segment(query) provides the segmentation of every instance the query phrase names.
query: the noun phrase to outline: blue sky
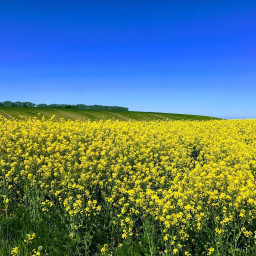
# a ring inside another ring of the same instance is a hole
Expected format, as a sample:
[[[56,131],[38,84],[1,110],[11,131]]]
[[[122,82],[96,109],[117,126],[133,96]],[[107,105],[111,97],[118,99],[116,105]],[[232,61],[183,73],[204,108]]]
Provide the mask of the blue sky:
[[[19,0],[0,1],[0,101],[8,100],[17,101],[31,101],[37,103],[50,103],[118,105],[127,107],[131,110],[209,115],[227,118],[243,118],[256,117],[256,0],[230,1],[221,0],[193,1],[172,0],[146,1],[117,1],[39,0],[35,1]]]

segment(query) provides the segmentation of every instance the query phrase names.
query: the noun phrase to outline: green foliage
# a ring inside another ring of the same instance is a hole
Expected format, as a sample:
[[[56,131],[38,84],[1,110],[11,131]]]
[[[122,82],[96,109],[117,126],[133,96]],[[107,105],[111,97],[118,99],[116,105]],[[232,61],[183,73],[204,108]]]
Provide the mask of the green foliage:
[[[107,120],[111,119],[123,121],[140,120],[148,121],[155,120],[161,120],[165,121],[172,120],[208,120],[219,119],[214,117],[194,115],[164,113],[148,112],[126,111],[102,110],[79,109],[73,108],[62,108],[38,107],[6,107],[0,105],[0,117],[2,116],[8,119],[12,118],[17,119],[21,119],[25,117],[35,117],[40,119],[44,116],[46,119],[51,118],[54,114],[56,119],[62,118],[66,120],[75,120],[79,119],[84,120]]]
[[[0,102],[0,106],[11,107],[29,107],[48,108],[68,108],[81,109],[100,110],[107,110],[114,111],[112,110],[119,111],[128,111],[128,108],[124,107],[116,106],[112,106],[94,105],[76,104],[77,105],[65,104],[43,104],[45,103],[37,104],[29,102],[23,102],[17,101],[19,102],[3,101],[5,102]]]

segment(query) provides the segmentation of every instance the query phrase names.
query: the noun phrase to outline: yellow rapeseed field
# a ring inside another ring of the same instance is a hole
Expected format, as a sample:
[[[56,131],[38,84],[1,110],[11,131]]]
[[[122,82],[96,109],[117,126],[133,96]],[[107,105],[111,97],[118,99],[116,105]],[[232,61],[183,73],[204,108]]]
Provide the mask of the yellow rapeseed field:
[[[42,240],[41,229],[53,236],[44,224],[49,219],[53,219],[60,228],[68,246],[63,249],[63,255],[129,255],[125,254],[129,247],[143,255],[251,255],[255,252],[256,230],[256,120],[178,121],[131,121],[127,122],[115,121],[57,121],[53,118],[49,120],[28,119],[24,120],[0,120],[0,218],[7,220],[13,219],[19,209],[28,215],[31,223],[29,232],[22,232],[23,227],[14,228],[12,237],[7,231],[1,231],[5,239],[5,251],[12,255],[62,255],[54,253],[54,241]],[[23,237],[21,242],[18,236]]]

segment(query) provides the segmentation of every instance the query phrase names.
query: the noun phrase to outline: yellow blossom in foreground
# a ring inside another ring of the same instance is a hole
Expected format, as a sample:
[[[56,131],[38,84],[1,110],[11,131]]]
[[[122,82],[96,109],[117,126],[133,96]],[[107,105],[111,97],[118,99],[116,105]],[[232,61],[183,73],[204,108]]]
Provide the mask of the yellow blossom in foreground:
[[[85,230],[84,223],[94,225],[94,219],[102,221],[104,227],[111,225],[111,232],[116,232],[113,244],[123,244],[130,239],[139,239],[150,241],[150,230],[155,230],[162,244],[161,250],[175,254],[192,255],[193,244],[199,242],[202,235],[210,243],[216,240],[216,248],[205,249],[204,254],[214,255],[222,241],[231,241],[229,235],[240,236],[243,242],[240,246],[254,245],[256,230],[255,226],[256,214],[256,120],[177,121],[131,121],[127,122],[113,121],[58,121],[51,119],[0,120],[0,188],[2,192],[0,199],[1,213],[9,217],[18,206],[30,206],[45,217],[49,217],[58,210],[68,224],[67,232],[72,240]],[[30,246],[36,233],[28,234],[23,241]],[[18,254],[18,247],[12,249],[11,255]],[[107,246],[101,249],[105,253]],[[210,227],[213,232],[207,233]],[[33,254],[39,255],[36,249]]]

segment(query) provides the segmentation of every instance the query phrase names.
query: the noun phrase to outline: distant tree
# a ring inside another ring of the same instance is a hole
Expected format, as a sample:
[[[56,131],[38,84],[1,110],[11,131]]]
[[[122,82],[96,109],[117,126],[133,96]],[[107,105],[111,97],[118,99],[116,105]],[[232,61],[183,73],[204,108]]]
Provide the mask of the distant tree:
[[[43,103],[37,104],[30,102],[24,102],[16,101],[18,102],[7,101],[3,101],[5,102],[0,102],[0,106],[17,107],[31,107],[50,108],[67,108],[84,109],[103,110],[113,110],[124,111],[128,111],[128,108],[117,106],[111,106],[95,105],[91,105],[79,104],[75,105],[69,104],[45,104]]]
[[[36,104],[35,104],[31,102],[24,102],[24,107],[35,107]]]
[[[82,104],[78,104],[77,103],[76,108],[81,109],[85,109],[86,105]]]
[[[21,107],[22,106],[22,102],[16,101],[18,102],[14,102],[13,105],[13,106],[17,107]]]
[[[46,104],[41,104],[43,103],[36,105],[36,107],[45,108],[49,106]]]
[[[9,101],[5,101],[3,102],[4,106],[9,106],[7,107],[13,106],[13,102]]]

